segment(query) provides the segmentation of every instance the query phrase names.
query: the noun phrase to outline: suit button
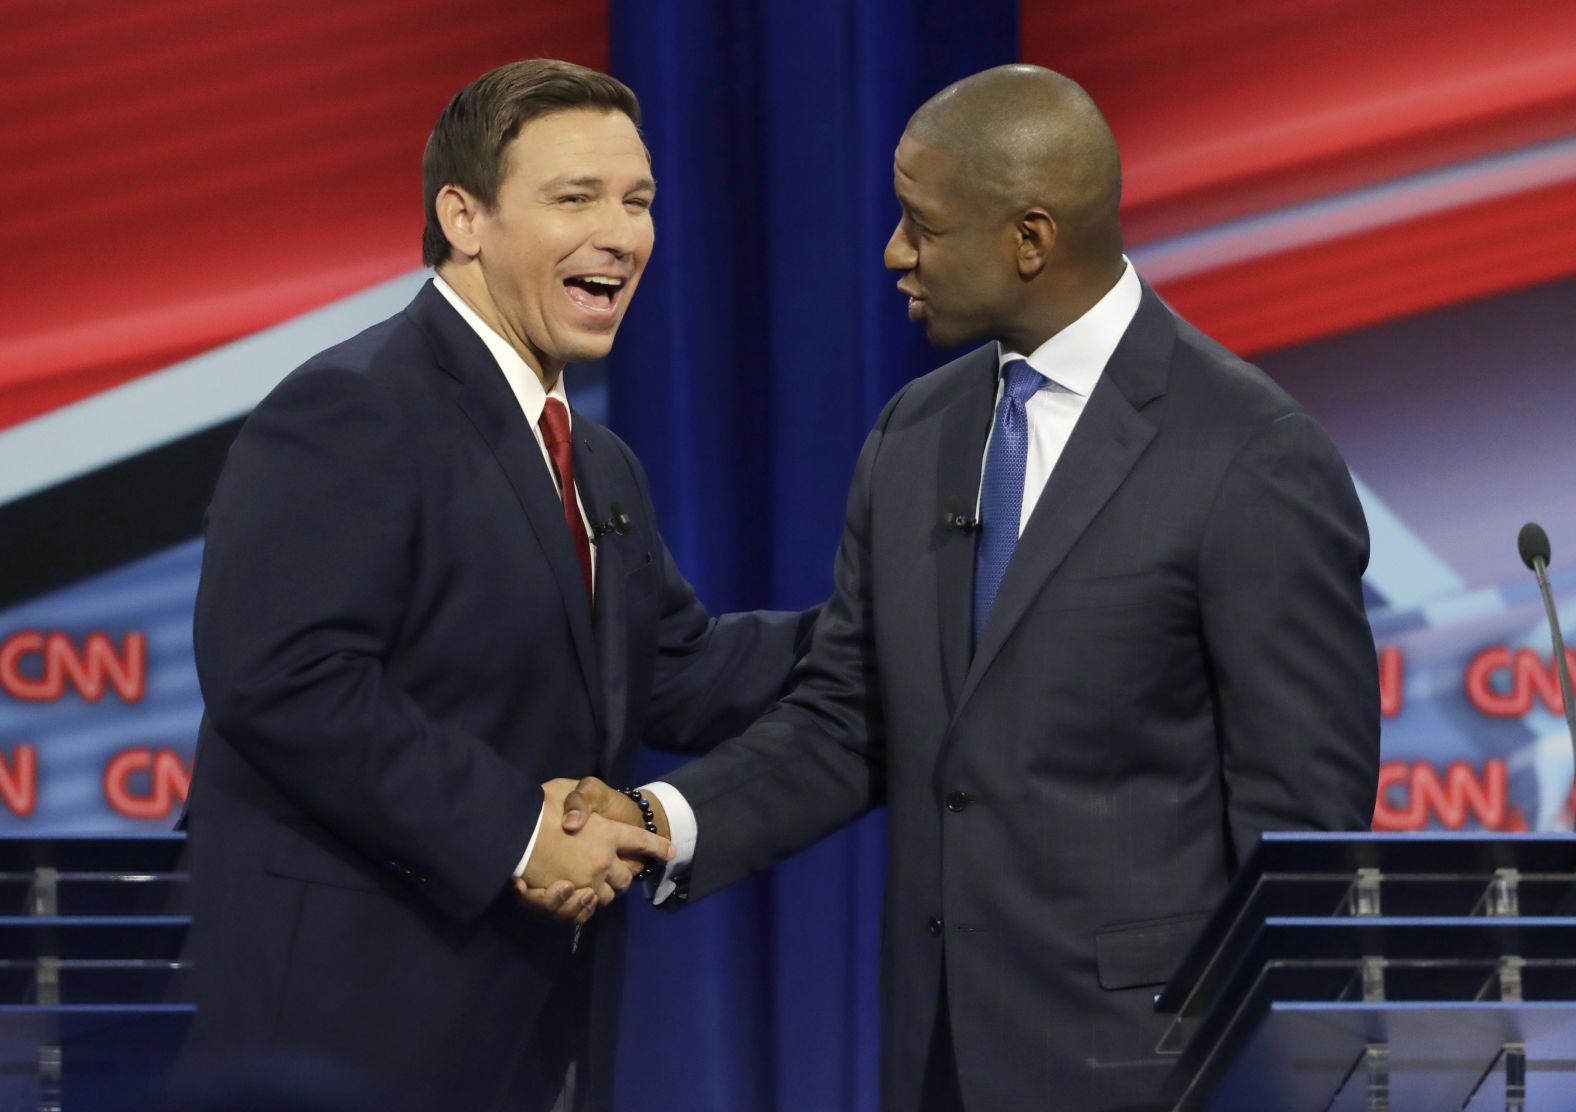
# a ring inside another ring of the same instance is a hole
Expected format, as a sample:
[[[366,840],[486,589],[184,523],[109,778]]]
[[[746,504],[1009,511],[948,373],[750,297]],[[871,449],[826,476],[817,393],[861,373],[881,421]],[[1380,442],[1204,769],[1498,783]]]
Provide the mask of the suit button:
[[[955,791],[948,794],[945,799],[945,804],[949,810],[956,813],[964,811],[970,803],[970,798],[965,792]]]
[[[933,916],[928,918],[927,923],[927,929],[932,936],[941,936],[943,929],[943,922],[938,918]]]

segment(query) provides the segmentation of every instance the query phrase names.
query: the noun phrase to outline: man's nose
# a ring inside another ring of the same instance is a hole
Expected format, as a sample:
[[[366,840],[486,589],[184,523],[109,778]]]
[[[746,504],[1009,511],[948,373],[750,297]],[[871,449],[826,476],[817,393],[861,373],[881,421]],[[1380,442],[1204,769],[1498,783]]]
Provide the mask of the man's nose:
[[[899,225],[895,226],[884,249],[883,262],[887,269],[897,271],[908,271],[913,269],[917,261],[916,255],[911,244]]]
[[[638,214],[631,213],[622,203],[612,202],[602,207],[595,235],[595,246],[621,256],[633,253],[643,233],[642,224],[647,218],[644,213]]]

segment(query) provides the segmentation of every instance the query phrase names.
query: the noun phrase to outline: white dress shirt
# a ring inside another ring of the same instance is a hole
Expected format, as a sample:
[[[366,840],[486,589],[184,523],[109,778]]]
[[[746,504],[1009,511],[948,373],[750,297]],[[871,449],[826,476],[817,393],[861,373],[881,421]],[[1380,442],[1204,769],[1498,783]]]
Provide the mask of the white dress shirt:
[[[1025,359],[1049,381],[1024,403],[1030,431],[1019,530],[1021,536],[1103,370],[1138,310],[1143,289],[1131,264],[1124,256],[1124,271],[1110,290],[1083,315],[1025,356],[998,345],[998,368],[1015,359]],[[698,831],[694,812],[677,788],[659,781],[642,789],[659,799],[667,813],[670,837],[677,850],[652,894],[654,902],[662,902],[677,888],[675,879],[692,860]],[[997,401],[1005,381],[998,375]]]
[[[1019,530],[1021,536],[1089,398],[1111,356],[1138,310],[1142,289],[1133,267],[1124,259],[1124,271],[1114,286],[1086,313],[1025,356],[998,345],[998,366],[1003,369],[1010,360],[1024,359],[1049,382],[1025,402],[1029,435]],[[1006,380],[999,376],[996,398],[999,403]],[[989,435],[985,452],[988,459]]]
[[[558,484],[558,474],[546,447],[539,423],[548,398],[555,398],[565,406],[571,430],[573,418],[560,374],[551,391],[545,390],[538,375],[512,346],[483,320],[441,276],[434,276],[433,284],[484,343],[495,358],[527,420],[541,452],[544,463],[562,500],[564,494]],[[513,874],[517,878],[522,877],[540,832],[545,803],[529,842]],[[589,539],[591,527],[577,489],[574,495]],[[590,548],[593,589],[596,581],[597,549],[593,544]]]
[[[536,371],[529,366],[514,347],[486,323],[440,275],[433,278],[435,287],[456,310],[492,353],[529,424],[551,478],[562,500],[563,493],[559,486],[558,474],[549,454],[539,424],[549,396],[564,405],[572,432],[573,421],[561,373],[550,392],[544,389]],[[589,539],[592,529],[577,489],[576,500]],[[592,580],[594,589],[597,560],[596,545],[591,545]]]

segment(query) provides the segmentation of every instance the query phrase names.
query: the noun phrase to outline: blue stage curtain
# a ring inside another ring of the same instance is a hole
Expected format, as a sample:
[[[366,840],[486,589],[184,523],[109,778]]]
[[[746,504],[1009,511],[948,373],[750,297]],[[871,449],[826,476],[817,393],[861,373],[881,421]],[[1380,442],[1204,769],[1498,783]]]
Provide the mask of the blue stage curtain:
[[[612,0],[611,69],[640,95],[658,183],[656,252],[609,361],[610,421],[647,466],[665,536],[682,568],[713,611],[761,607],[801,608],[827,596],[849,477],[861,443],[881,407],[903,382],[940,363],[910,321],[880,254],[897,217],[890,158],[908,116],[925,98],[962,75],[1017,59],[1017,6],[1002,0],[765,0],[755,3]],[[879,907],[886,847],[878,814],[762,876],[673,916],[634,907],[619,1070],[620,1110],[856,1112],[877,1107]],[[653,760],[644,771],[654,777],[667,765]]]

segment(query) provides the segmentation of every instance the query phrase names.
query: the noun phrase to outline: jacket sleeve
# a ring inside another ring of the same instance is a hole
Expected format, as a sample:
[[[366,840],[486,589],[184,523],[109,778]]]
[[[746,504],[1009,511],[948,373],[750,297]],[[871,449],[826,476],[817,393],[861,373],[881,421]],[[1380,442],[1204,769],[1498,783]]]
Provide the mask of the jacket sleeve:
[[[199,681],[211,722],[220,735],[295,804],[347,844],[411,877],[435,906],[461,921],[476,916],[502,891],[529,840],[543,801],[540,788],[471,733],[439,724],[390,679],[384,664],[401,624],[412,581],[416,531],[420,528],[418,453],[399,404],[383,387],[349,370],[297,371],[257,409],[236,439],[211,506],[194,626]]]
[[[820,609],[819,605],[800,612],[762,610],[711,616],[659,537],[657,547],[660,584],[656,653],[642,742],[658,749],[680,753],[703,753],[746,728],[783,694],[796,661],[803,655]],[[656,521],[645,473],[632,451],[618,442],[643,499],[648,520]]]
[[[864,444],[852,483],[834,571],[834,588],[811,632],[808,651],[794,672],[791,689],[774,709],[742,734],[662,779],[684,794],[696,815],[698,833],[695,854],[684,891],[686,898],[698,898],[800,850],[885,801],[884,735],[871,603],[870,497],[884,429],[896,402],[895,398]]]
[[[1204,641],[1215,693],[1230,831],[1239,862],[1265,830],[1360,830],[1369,828],[1376,796],[1379,752],[1379,703],[1376,652],[1364,609],[1361,578],[1368,561],[1368,535],[1362,510],[1347,469],[1323,430],[1305,413],[1291,412],[1269,423],[1241,448],[1230,465],[1210,511],[1200,557],[1199,589]]]

